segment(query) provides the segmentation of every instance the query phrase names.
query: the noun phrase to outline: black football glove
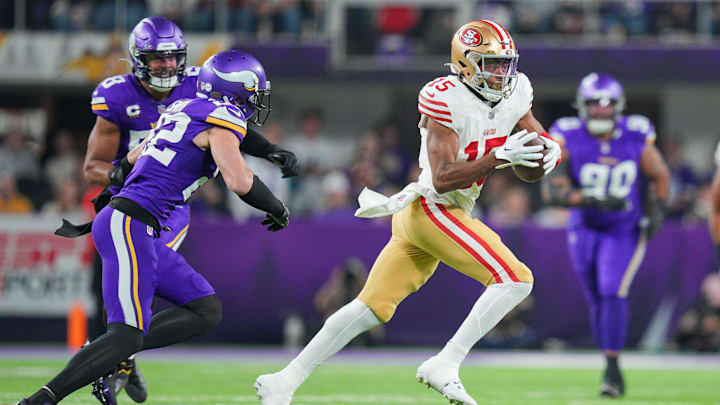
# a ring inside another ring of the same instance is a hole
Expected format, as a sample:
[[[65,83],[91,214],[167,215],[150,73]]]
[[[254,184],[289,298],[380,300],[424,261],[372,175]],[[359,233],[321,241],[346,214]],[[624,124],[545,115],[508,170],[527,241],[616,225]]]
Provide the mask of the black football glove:
[[[299,164],[297,158],[294,153],[289,151],[283,150],[279,150],[268,154],[268,159],[276,165],[280,167],[284,178],[297,176],[299,173]]]
[[[584,207],[594,207],[606,211],[615,211],[622,210],[627,208],[627,202],[623,199],[609,195],[602,199],[594,197],[583,197],[581,204]]]
[[[647,218],[646,224],[646,232],[648,239],[652,239],[657,233],[661,228],[665,218],[665,203],[659,200],[653,200],[649,205],[647,209],[645,218]]]
[[[111,185],[121,187],[124,185],[125,180],[132,170],[133,165],[129,163],[126,155],[121,161],[119,165],[113,167],[108,171],[108,175]]]
[[[267,212],[266,219],[261,224],[266,225],[268,230],[273,232],[281,230],[287,227],[289,223],[289,217],[290,213],[286,206],[284,207],[284,211],[281,216],[277,217]]]

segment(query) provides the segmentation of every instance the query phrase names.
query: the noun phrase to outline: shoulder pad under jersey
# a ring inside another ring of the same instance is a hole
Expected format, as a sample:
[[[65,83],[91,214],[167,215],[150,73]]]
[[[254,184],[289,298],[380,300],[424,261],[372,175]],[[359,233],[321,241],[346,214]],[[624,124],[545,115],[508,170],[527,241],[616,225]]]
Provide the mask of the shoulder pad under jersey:
[[[125,100],[128,96],[130,83],[129,80],[133,80],[132,75],[117,75],[105,79],[98,84],[92,94],[91,103],[91,109],[94,114],[118,123],[119,119],[117,109],[122,106]]]
[[[647,144],[651,144],[655,142],[656,134],[654,126],[648,118],[642,115],[627,115],[625,122],[625,126],[626,130]]]
[[[534,98],[534,91],[531,83],[528,77],[524,73],[518,72],[517,84],[511,98],[516,98],[513,103],[513,107],[518,110],[518,115],[521,116],[525,115],[532,107]]]
[[[458,94],[458,90],[464,90],[459,86],[464,86],[454,76],[444,76],[436,79],[428,83],[420,90],[418,98],[418,111],[424,115],[451,129],[456,129],[453,123],[454,101]]]
[[[567,138],[569,133],[578,130],[582,128],[583,124],[582,120],[578,117],[574,116],[564,117],[560,118],[553,123],[549,130],[549,135],[555,139],[562,144],[565,144]]]
[[[220,127],[231,131],[242,141],[247,131],[247,124],[243,113],[237,106],[212,99],[206,98],[198,98],[182,109],[192,117],[192,119]]]

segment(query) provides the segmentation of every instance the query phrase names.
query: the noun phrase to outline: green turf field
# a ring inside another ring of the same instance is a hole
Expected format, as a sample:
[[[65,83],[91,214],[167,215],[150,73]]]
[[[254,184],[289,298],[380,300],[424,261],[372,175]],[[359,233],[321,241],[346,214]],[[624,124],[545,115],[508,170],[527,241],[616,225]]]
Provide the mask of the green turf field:
[[[600,369],[534,368],[505,368],[468,366],[462,370],[461,377],[468,391],[482,404],[606,404],[611,401],[627,404],[720,404],[720,370],[654,370],[634,369],[626,370],[626,379],[629,391],[625,398],[618,400],[599,399],[596,394],[599,383]],[[236,364],[224,362],[187,362],[148,360],[142,362],[142,370],[151,388],[147,404],[258,404],[252,384],[257,375],[279,369],[280,364]],[[295,395],[293,404],[336,404],[340,405],[393,404],[446,404],[447,402],[435,392],[415,382],[415,366],[329,364],[319,368]],[[59,360],[50,361],[3,359],[0,363],[0,404],[12,404],[24,395],[29,395],[63,367],[66,362]],[[66,399],[62,404],[95,404],[99,403],[91,396],[89,387],[85,387]],[[123,393],[119,399],[121,404],[134,403]]]

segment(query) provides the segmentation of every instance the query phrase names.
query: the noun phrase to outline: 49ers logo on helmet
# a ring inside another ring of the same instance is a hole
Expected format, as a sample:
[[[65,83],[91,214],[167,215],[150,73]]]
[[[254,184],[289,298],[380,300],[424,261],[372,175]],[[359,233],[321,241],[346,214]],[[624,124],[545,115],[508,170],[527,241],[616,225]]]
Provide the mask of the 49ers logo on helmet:
[[[472,28],[466,28],[460,35],[460,40],[464,45],[469,46],[475,46],[479,45],[482,41],[482,35],[476,30]]]

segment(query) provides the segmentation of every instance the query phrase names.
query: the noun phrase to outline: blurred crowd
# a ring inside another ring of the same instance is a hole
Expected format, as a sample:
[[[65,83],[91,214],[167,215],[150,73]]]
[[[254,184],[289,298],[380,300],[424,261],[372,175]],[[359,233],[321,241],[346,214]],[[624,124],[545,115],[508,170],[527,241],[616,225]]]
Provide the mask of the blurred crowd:
[[[328,0],[31,0],[0,2],[0,29],[16,28],[16,8],[21,2],[25,17],[23,23],[26,29],[71,31],[104,30],[127,31],[139,20],[146,15],[162,15],[174,20],[186,31],[205,32],[223,30],[233,32],[253,33],[268,37],[277,34],[294,36],[322,33],[327,29],[325,22]],[[573,36],[593,35],[603,40],[620,41],[653,37],[672,40],[720,36],[720,3],[716,1],[599,0],[595,1],[565,0],[474,0],[467,3],[473,8],[474,18],[492,19],[508,28],[514,35]],[[444,46],[447,32],[452,33],[458,24],[453,18],[457,4],[439,1],[418,6],[380,5],[372,2],[368,5],[354,4],[345,9],[349,47],[360,52],[375,50],[388,53],[410,47],[422,47],[421,51],[434,51],[441,42]],[[125,26],[117,27],[118,15],[124,16]],[[124,13],[118,13],[117,5],[125,7]]]
[[[25,28],[33,30],[86,31],[130,31],[139,20],[149,15],[160,15],[172,19],[186,32],[207,32],[221,30],[233,32],[254,33],[263,36],[270,36],[274,34],[283,34],[299,36],[307,32],[318,32],[324,0],[122,0],[24,0]],[[0,28],[15,28],[17,24],[14,18],[18,1],[2,1],[0,5]],[[117,26],[119,15],[125,17],[123,26]],[[118,11],[117,6],[125,6],[124,13]]]
[[[272,120],[260,130],[269,140],[295,152],[301,165],[301,176],[284,180],[279,170],[266,160],[247,157],[248,164],[289,207],[294,217],[316,218],[328,222],[354,221],[353,213],[357,205],[356,198],[365,186],[390,196],[418,178],[417,149],[408,149],[400,139],[417,138],[417,134],[401,134],[398,118],[389,116],[357,134],[334,134],[326,132],[324,112],[321,107],[312,106],[300,110],[295,118],[287,120]],[[29,135],[22,126],[9,123],[0,132],[0,212],[82,216],[81,201],[86,201],[99,189],[89,186],[84,180],[82,165],[88,134],[61,129],[45,137]],[[530,222],[549,227],[563,227],[567,218],[567,209],[544,206],[540,193],[540,183],[523,183],[508,169],[489,176],[473,214],[494,225],[514,227]],[[683,152],[683,140],[677,137],[661,136],[658,144],[672,172],[668,218],[692,222],[705,222],[709,213],[709,183],[713,172],[695,172]],[[229,192],[219,177],[199,190],[191,200],[194,215],[229,216],[240,222],[262,215]]]

